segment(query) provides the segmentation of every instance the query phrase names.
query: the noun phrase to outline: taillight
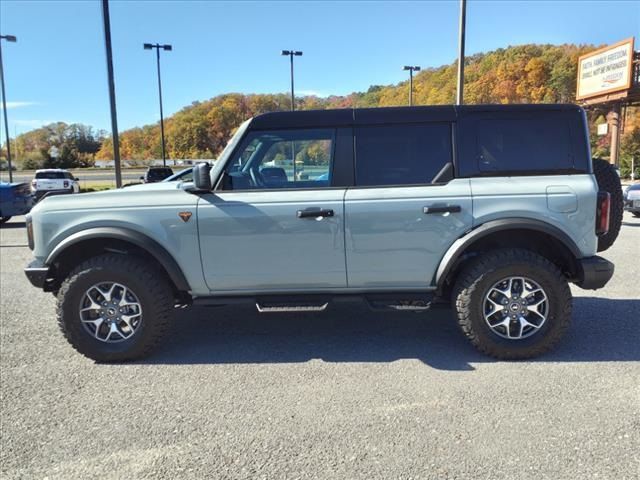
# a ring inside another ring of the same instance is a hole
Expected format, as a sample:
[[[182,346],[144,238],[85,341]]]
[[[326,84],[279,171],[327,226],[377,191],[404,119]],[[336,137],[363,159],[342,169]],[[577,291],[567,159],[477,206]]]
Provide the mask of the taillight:
[[[610,219],[610,215],[611,197],[609,192],[599,191],[597,198],[596,221],[596,235],[603,235],[607,233],[609,229]]]

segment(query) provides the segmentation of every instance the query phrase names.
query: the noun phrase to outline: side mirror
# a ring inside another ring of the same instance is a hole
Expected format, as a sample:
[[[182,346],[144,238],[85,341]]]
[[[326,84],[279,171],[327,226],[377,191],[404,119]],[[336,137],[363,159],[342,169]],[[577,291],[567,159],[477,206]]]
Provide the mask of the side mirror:
[[[79,181],[81,180],[77,177],[74,177],[74,181]]]
[[[210,175],[211,167],[208,163],[201,163],[196,165],[193,169],[193,180],[196,191],[210,191],[213,189]]]

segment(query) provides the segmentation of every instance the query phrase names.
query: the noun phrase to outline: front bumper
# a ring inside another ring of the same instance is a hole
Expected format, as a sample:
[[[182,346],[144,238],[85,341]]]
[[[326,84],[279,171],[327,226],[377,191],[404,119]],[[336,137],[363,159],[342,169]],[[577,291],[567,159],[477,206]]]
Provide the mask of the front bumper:
[[[36,259],[29,263],[24,270],[25,274],[33,286],[44,289],[47,282],[49,271],[49,267],[39,260]]]
[[[579,272],[578,280],[576,283],[580,288],[591,290],[599,289],[605,286],[612,277],[614,272],[614,264],[603,258],[598,256],[584,258],[579,260]]]

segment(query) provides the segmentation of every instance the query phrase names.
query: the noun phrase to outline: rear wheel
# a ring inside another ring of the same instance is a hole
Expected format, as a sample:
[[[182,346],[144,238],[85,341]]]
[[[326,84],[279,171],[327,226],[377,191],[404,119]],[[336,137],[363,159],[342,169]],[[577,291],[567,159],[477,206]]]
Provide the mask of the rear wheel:
[[[545,258],[528,250],[506,249],[489,252],[479,257],[465,268],[459,276],[454,291],[454,301],[459,325],[465,335],[477,349],[486,354],[501,359],[523,359],[538,356],[554,347],[569,326],[571,317],[572,298],[566,279],[558,268]]]
[[[173,308],[173,293],[168,282],[157,269],[142,259],[123,255],[107,254],[89,259],[74,269],[63,283],[57,296],[57,313],[59,326],[67,340],[77,351],[94,360],[101,362],[126,361],[146,357],[159,344],[169,327]]]
[[[600,190],[608,192],[611,200],[610,209],[610,223],[608,232],[604,235],[598,237],[598,241],[597,252],[604,251],[611,247],[615,241],[619,233],[621,227],[624,207],[623,200],[623,196],[620,178],[613,165],[604,160],[598,159],[593,159],[593,170]]]

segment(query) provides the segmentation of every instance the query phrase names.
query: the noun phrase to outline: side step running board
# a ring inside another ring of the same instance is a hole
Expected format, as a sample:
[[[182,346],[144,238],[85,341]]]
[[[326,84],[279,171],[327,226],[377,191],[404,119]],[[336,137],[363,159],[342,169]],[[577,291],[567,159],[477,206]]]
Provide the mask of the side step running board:
[[[320,304],[287,304],[269,303],[271,304],[255,302],[256,307],[259,313],[271,313],[294,312],[318,312],[323,311],[328,307],[328,302]]]

